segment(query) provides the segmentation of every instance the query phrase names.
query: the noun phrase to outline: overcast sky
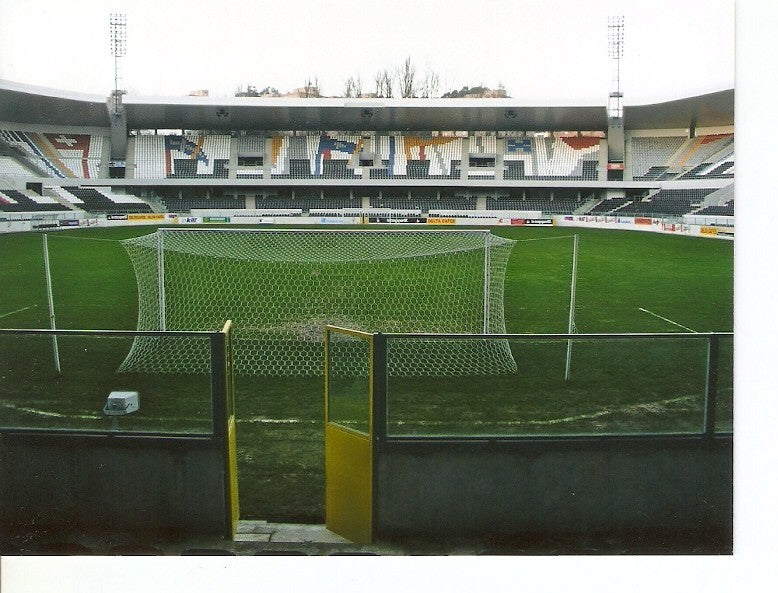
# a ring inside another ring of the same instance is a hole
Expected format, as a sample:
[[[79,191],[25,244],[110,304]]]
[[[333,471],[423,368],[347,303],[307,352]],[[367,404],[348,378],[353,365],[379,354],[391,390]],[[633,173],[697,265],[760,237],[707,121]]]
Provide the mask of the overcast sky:
[[[429,69],[440,75],[442,92],[468,85],[505,86],[509,95],[523,102],[605,104],[614,69],[607,50],[607,17],[619,14],[625,16],[625,45],[621,79],[626,103],[642,103],[734,87],[734,0],[661,0],[622,2],[598,0],[365,0],[233,0],[222,2],[199,0],[0,0],[0,78],[17,82],[105,95],[113,88],[113,61],[109,48],[109,13],[118,11],[127,14],[127,56],[121,60],[121,86],[134,94],[184,95],[195,89],[209,89],[211,96],[232,96],[237,88],[251,83],[259,89],[272,85],[283,92],[304,85],[306,78],[318,78],[323,95],[342,95],[346,78],[360,76],[365,91],[375,90],[374,73],[383,68],[395,69],[410,55],[419,76]]]

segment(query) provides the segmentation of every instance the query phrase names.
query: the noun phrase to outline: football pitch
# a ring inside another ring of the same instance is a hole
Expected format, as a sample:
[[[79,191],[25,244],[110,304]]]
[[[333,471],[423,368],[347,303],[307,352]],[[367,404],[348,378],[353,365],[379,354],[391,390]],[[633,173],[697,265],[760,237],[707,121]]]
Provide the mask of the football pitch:
[[[563,379],[567,341],[510,341],[517,372],[487,377],[390,377],[388,396],[389,434],[406,435],[525,436],[696,432],[700,430],[705,386],[706,341],[674,340],[574,342],[570,380]],[[636,232],[562,228],[501,228],[491,232],[517,241],[508,262],[505,283],[505,322],[508,333],[567,333],[574,233],[580,237],[575,318],[578,333],[730,332],[733,328],[733,242]],[[100,411],[110,390],[127,387],[141,392],[141,413],[121,420],[125,429],[196,432],[210,429],[209,378],[201,374],[116,373],[132,343],[132,338],[60,338],[61,375],[53,371],[51,338],[4,336],[0,338],[0,415],[3,427],[110,429]],[[236,376],[236,405],[241,516],[277,521],[322,522],[324,514],[323,377]],[[57,327],[63,329],[136,329],[139,314],[135,273],[120,240],[153,232],[149,226],[59,231],[48,236]],[[41,237],[38,233],[0,234],[0,328],[48,328],[49,322]],[[732,430],[732,339],[721,341],[716,429]],[[359,381],[338,387],[359,389]]]

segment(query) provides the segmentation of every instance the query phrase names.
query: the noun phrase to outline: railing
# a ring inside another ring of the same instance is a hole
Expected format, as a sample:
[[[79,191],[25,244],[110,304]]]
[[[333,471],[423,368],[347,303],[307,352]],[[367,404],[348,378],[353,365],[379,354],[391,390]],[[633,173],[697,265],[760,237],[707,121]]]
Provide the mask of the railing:
[[[363,334],[328,325],[325,332],[329,397],[340,397],[339,407],[353,412],[334,418],[341,426],[374,435],[377,443],[384,439],[433,438],[495,439],[510,438],[687,436],[708,438],[732,433],[733,361],[733,333],[575,334]],[[475,366],[473,357],[494,356],[496,352],[508,353],[516,366],[501,362],[494,374],[480,375],[468,371]],[[565,365],[568,343],[572,351],[570,375],[565,379]]]
[[[223,437],[227,420],[232,416],[233,402],[231,323],[227,322],[221,331],[146,331],[98,330],[0,329],[0,431],[59,431],[130,435]],[[161,373],[150,367],[139,372],[118,372],[119,367],[137,337],[152,338],[161,358],[184,342],[193,342],[211,357],[209,374],[187,373]],[[104,412],[111,392],[138,393],[139,409],[118,416]]]

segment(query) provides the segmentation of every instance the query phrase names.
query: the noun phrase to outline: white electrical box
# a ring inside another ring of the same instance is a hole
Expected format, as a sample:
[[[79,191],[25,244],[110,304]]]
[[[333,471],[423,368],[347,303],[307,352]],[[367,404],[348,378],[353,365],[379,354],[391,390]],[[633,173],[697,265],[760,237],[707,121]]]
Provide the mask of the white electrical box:
[[[103,411],[105,415],[114,416],[130,414],[139,410],[139,393],[136,391],[112,391],[109,395]]]

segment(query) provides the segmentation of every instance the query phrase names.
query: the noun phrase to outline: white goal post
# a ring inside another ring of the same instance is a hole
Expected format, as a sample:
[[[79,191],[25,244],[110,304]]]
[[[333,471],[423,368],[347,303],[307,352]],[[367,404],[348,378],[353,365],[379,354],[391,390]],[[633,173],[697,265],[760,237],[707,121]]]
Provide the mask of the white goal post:
[[[503,301],[505,272],[514,241],[493,235],[487,230],[391,230],[160,228],[154,233],[122,241],[136,273],[139,299],[138,330],[210,330],[231,319],[234,325],[236,372],[265,375],[319,375],[323,373],[323,325],[332,324],[370,332],[477,333],[505,333]],[[418,344],[405,361],[402,352],[391,352],[390,372],[406,374],[427,373],[445,375],[505,373],[515,371],[516,366],[506,340],[450,341],[429,342],[420,352]],[[204,347],[184,338],[173,348],[153,338],[138,337],[120,370],[132,372],[202,372],[209,367]]]

